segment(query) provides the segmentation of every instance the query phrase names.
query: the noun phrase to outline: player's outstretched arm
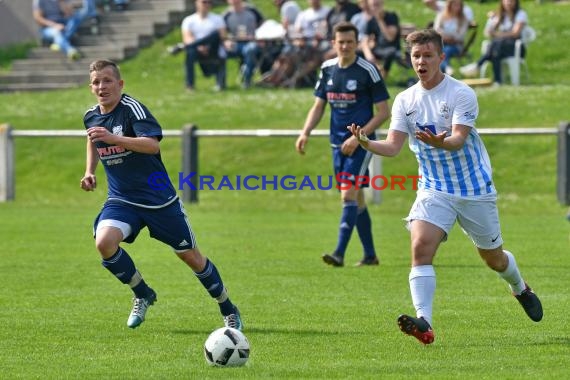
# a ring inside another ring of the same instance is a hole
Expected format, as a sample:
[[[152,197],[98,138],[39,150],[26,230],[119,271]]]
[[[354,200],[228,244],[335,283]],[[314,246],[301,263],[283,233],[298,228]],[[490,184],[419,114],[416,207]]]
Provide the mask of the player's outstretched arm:
[[[361,146],[365,149],[375,154],[389,157],[396,156],[400,151],[406,139],[407,134],[399,131],[389,130],[386,139],[377,141],[373,140],[369,140],[367,136],[362,132],[362,128],[353,123],[353,124],[347,127],[358,140]]]
[[[88,138],[86,149],[86,168],[84,176],[80,179],[80,186],[83,190],[88,191],[94,191],[97,185],[95,173],[98,162],[98,154],[94,144]]]
[[[305,148],[309,137],[312,130],[317,126],[321,119],[324,113],[326,103],[323,99],[316,97],[313,105],[307,115],[304,125],[303,129],[300,134],[297,140],[295,145],[297,151],[301,154],[305,154]]]

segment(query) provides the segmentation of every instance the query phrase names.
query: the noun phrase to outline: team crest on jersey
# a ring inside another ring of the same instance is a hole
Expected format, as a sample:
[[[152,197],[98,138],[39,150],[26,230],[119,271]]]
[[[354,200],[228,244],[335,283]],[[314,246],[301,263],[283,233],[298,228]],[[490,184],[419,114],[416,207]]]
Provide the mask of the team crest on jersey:
[[[347,90],[352,91],[356,89],[357,87],[357,81],[355,80],[348,80],[346,84],[346,86]]]
[[[439,111],[441,116],[445,119],[449,119],[450,115],[450,107],[446,104],[448,103],[442,103]]]
[[[115,135],[122,136],[124,135],[123,130],[123,126],[121,125],[117,125],[119,126],[114,126],[112,129],[113,134]]]

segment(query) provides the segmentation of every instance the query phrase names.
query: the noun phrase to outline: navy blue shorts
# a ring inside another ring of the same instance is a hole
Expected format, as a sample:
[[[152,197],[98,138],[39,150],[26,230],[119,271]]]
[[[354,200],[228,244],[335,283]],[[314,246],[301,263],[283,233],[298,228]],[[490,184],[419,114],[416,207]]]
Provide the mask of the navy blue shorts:
[[[99,214],[95,219],[94,224],[94,231],[96,232],[98,224],[104,220],[114,220],[128,224],[131,228],[131,233],[127,236],[125,236],[123,241],[127,243],[132,243],[144,227],[148,227],[149,232],[151,237],[160,241],[170,246],[175,251],[180,252],[197,247],[196,240],[182,202],[178,200],[165,207],[157,209],[151,209],[139,207],[118,201],[107,201]]]
[[[333,164],[335,176],[338,183],[338,177],[339,173],[348,173],[351,175],[342,175],[342,178],[349,180],[354,184],[356,175],[365,176],[369,176],[368,168],[372,155],[372,153],[359,146],[351,156],[344,155],[341,151],[340,147],[332,147]],[[368,184],[360,184],[359,187],[368,187]]]

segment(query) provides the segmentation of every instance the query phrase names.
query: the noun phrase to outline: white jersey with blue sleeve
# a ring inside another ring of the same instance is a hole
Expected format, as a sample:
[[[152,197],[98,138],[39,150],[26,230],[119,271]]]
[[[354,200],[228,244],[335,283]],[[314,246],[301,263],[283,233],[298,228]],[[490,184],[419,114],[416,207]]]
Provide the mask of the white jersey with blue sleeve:
[[[408,133],[410,148],[415,155],[418,162],[420,179],[418,185],[419,189],[431,190],[463,197],[497,194],[492,181],[492,169],[487,151],[475,127],[475,122],[478,115],[478,105],[475,93],[469,86],[445,74],[441,83],[431,90],[424,89],[419,82],[396,96],[392,109],[390,129]],[[435,134],[446,133],[451,136],[452,126],[458,124],[472,128],[462,148],[455,151],[440,149],[417,140],[414,133],[419,129],[429,129]]]

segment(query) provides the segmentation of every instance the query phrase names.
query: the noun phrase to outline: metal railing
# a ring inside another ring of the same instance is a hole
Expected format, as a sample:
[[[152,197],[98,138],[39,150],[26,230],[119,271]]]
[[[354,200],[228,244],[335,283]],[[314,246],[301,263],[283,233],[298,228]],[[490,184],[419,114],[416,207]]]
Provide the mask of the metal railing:
[[[180,130],[163,130],[163,136],[182,137],[182,172],[187,173],[198,173],[199,138],[236,137],[274,138],[279,137],[295,137],[299,136],[299,130],[261,129],[247,130],[202,130],[193,125],[186,125]],[[85,131],[81,130],[16,130],[7,125],[0,125],[0,202],[13,200],[15,196],[15,176],[14,138],[45,138],[78,137],[85,138]],[[557,191],[559,201],[563,204],[570,204],[570,122],[561,122],[557,128],[534,127],[528,128],[482,128],[477,130],[480,135],[558,135],[557,178]],[[198,176],[194,176],[189,180],[194,186],[183,187],[182,199],[187,202],[198,202]],[[370,167],[371,176],[381,174],[381,157],[374,155]],[[310,136],[323,137],[329,137],[329,130],[314,130]],[[376,190],[371,193],[372,203],[379,203],[381,199],[381,192]],[[387,130],[378,130],[377,135],[381,137],[386,135]]]

